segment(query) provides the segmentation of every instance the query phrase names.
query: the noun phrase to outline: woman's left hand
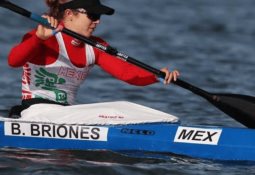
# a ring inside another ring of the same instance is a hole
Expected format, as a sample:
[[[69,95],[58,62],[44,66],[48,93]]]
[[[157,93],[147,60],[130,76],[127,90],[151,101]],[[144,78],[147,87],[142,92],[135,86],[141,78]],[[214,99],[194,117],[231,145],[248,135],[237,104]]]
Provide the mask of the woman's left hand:
[[[176,81],[179,76],[180,76],[180,74],[178,70],[175,70],[171,72],[167,69],[169,68],[162,68],[161,71],[165,73],[164,85],[165,84],[169,84],[173,81]]]

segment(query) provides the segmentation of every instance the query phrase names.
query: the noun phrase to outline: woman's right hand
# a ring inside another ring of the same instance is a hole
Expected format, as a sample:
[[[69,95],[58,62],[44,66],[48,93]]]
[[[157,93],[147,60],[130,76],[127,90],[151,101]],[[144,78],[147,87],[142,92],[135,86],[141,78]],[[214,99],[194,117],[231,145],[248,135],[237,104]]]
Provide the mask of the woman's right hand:
[[[51,29],[40,24],[39,24],[37,28],[36,34],[38,38],[43,39],[41,40],[46,40],[52,36],[54,35],[53,29]],[[54,18],[49,16],[43,15],[42,17],[48,20],[49,24],[52,24],[50,25],[54,28],[57,28],[58,27],[58,23],[57,19]]]
[[[165,73],[164,85],[165,83],[166,85],[171,83],[172,81],[176,81],[177,79],[180,75],[180,74],[178,70],[174,70],[170,72],[168,68],[162,68],[161,71]]]

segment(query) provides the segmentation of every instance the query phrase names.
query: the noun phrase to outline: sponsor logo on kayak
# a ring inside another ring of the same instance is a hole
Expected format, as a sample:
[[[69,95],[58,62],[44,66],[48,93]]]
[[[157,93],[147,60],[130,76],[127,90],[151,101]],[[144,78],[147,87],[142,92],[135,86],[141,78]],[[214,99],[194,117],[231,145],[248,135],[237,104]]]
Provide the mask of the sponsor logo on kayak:
[[[112,115],[114,116],[108,115],[100,115],[97,117],[107,119],[123,119],[126,117],[122,116],[118,116]]]
[[[222,132],[222,130],[220,129],[206,129],[202,128],[184,127],[178,127],[174,140],[174,142],[186,143],[199,144],[217,145]]]
[[[4,127],[5,135],[10,136],[14,136],[33,137],[44,138],[65,139],[82,140],[103,141],[107,141],[108,129],[109,128],[103,127],[88,126],[76,125],[65,125],[49,124],[27,123],[9,122],[5,122]]]
[[[121,131],[121,133],[128,134],[143,135],[147,135],[147,136],[151,135],[155,135],[155,131],[149,130],[145,130],[135,129],[123,128]]]

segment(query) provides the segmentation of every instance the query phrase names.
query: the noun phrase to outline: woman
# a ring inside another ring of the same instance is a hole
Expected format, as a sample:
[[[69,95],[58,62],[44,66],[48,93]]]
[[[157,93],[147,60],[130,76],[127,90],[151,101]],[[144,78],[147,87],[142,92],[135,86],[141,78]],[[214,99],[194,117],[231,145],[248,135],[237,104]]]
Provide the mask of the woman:
[[[36,29],[26,34],[23,38],[22,42],[13,48],[9,55],[8,62],[11,67],[23,67],[22,88],[22,105],[14,107],[11,111],[9,115],[18,115],[23,110],[34,104],[41,103],[51,103],[65,105],[70,105],[74,104],[76,93],[80,85],[86,78],[93,65],[98,65],[104,70],[118,79],[137,86],[144,86],[158,82],[156,76],[142,69],[123,61],[81,42],[78,40],[60,32],[61,26],[106,45],[108,44],[101,39],[92,35],[92,34],[100,22],[100,15],[113,15],[114,9],[101,4],[99,0],[74,0],[70,1],[56,0],[45,0],[50,9],[48,16],[44,16],[53,27],[59,29],[53,30],[41,25]],[[162,71],[167,74],[163,83],[168,84],[173,80],[175,81],[179,75],[178,71],[169,72],[167,68],[163,68]]]

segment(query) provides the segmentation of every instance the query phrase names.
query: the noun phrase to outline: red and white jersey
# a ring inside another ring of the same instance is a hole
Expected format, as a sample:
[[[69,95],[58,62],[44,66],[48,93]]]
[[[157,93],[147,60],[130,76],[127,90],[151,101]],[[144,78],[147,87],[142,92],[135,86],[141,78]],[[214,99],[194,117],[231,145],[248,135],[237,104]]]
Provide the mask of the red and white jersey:
[[[14,47],[11,51],[8,58],[9,65],[13,67],[23,67],[22,88],[22,99],[40,98],[44,98],[63,103],[74,104],[76,94],[80,85],[86,78],[93,65],[98,65],[106,72],[118,79],[133,85],[142,86],[148,85],[157,82],[156,76],[138,67],[128,63],[122,60],[90,46],[86,44],[82,43],[75,47],[72,43],[74,39],[68,35],[59,33],[47,40],[42,40],[37,37],[34,30],[25,35],[21,43]],[[91,37],[102,44],[106,45],[108,44],[101,39],[96,37]]]
[[[23,99],[36,98],[42,98],[47,99],[61,103],[72,104],[74,103],[76,94],[78,89],[80,85],[86,78],[90,70],[95,63],[95,55],[94,51],[92,47],[86,44],[84,45],[85,49],[86,59],[86,66],[81,68],[77,67],[71,63],[65,46],[63,38],[61,33],[57,33],[56,37],[59,47],[59,53],[58,57],[56,61],[50,64],[46,65],[38,65],[31,63],[27,63],[23,66],[22,89],[22,93]]]

